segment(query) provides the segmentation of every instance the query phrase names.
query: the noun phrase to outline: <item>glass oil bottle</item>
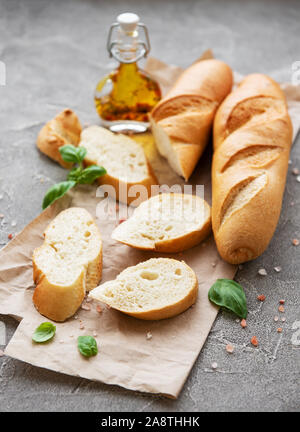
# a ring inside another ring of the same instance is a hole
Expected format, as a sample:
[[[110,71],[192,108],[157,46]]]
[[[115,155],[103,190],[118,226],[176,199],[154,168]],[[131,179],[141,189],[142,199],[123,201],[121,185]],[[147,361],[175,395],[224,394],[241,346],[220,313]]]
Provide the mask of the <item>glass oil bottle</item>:
[[[104,126],[115,132],[132,133],[144,132],[149,127],[148,118],[148,114],[160,100],[161,96],[161,92],[158,83],[154,80],[144,71],[138,67],[137,62],[141,59],[147,56],[150,50],[150,45],[148,33],[146,26],[139,22],[139,18],[136,14],[130,13],[123,13],[117,17],[117,22],[111,25],[108,36],[107,47],[110,57],[115,58],[119,62],[119,66],[99,82],[96,88],[94,100],[96,108]]]

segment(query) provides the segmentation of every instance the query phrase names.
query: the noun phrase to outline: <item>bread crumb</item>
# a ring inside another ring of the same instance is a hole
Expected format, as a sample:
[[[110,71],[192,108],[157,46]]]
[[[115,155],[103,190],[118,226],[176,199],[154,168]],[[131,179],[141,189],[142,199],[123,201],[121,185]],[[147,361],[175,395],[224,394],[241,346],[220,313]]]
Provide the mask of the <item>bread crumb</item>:
[[[78,319],[78,315],[75,315],[74,318],[76,321]]]
[[[226,347],[226,351],[231,354],[232,352],[233,354],[234,349],[233,345],[229,344],[227,344]]]
[[[262,276],[266,276],[267,275],[267,271],[263,268],[262,268],[258,270],[258,274]]]
[[[274,320],[276,323],[279,319],[279,317],[277,316],[276,317],[275,315]]]
[[[258,346],[258,341],[256,336],[253,336],[251,339],[251,344],[256,347]]]
[[[211,365],[211,368],[214,370],[216,370],[218,366],[217,362],[213,362]]]
[[[82,304],[81,307],[83,310],[90,311],[91,310],[91,306],[87,304]]]
[[[152,334],[149,330],[149,332],[147,332],[146,336],[146,340],[148,340],[152,339]]]
[[[278,307],[278,311],[282,313],[285,311],[284,307],[285,306],[281,305]]]
[[[240,323],[240,324],[242,327],[243,328],[247,327],[247,324],[245,319],[242,319]]]
[[[284,318],[283,316],[281,319],[282,322],[285,322],[286,320],[285,316]]]
[[[265,301],[266,298],[265,295],[262,294],[258,296],[257,299],[262,302]]]
[[[276,266],[275,268],[274,266],[274,270],[277,272],[281,272],[282,268],[280,266]]]

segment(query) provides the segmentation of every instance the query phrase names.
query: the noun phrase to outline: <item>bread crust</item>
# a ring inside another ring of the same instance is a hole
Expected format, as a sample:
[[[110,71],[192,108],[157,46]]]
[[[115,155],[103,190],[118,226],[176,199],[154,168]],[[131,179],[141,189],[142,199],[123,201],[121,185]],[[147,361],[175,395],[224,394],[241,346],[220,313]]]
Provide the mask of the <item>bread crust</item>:
[[[237,264],[254,259],[263,253],[272,238],[279,218],[285,185],[290,150],[292,139],[292,124],[287,109],[285,97],[278,84],[266,75],[252,74],[245,78],[236,90],[226,98],[217,112],[214,123],[214,151],[212,167],[212,223],[214,235],[219,253],[226,262]]]
[[[41,152],[42,152],[52,159],[59,163],[63,167],[69,169],[72,167],[72,163],[65,162],[62,158],[58,148],[67,144],[71,144],[75,146],[78,146],[80,140],[80,136],[82,128],[79,120],[76,114],[71,109],[67,108],[60,113],[54,118],[43,126],[37,137],[37,146]]]
[[[232,86],[232,72],[229,66],[220,60],[212,59],[199,61],[191,66],[183,72],[167,95],[162,99],[152,112],[150,118],[153,132],[159,151],[161,147],[160,140],[163,133],[169,141],[174,152],[173,156],[161,153],[168,158],[169,162],[171,157],[178,159],[176,172],[187,180],[191,175],[209,140],[213,120],[218,106],[230,91]]]
[[[73,207],[63,211],[52,221],[46,229],[44,235],[45,239],[43,244],[34,250],[32,261],[33,263],[33,279],[36,286],[33,295],[33,302],[39,313],[54,321],[62,322],[73,315],[77,311],[85,297],[86,292],[96,287],[101,279],[102,273],[102,245],[101,236],[98,228],[95,224],[97,234],[99,241],[99,250],[97,256],[92,260],[88,262],[86,266],[78,274],[71,285],[61,284],[56,284],[50,281],[47,272],[44,272],[37,264],[39,255],[47,245],[47,231],[55,221],[58,223],[58,217],[78,209]],[[88,212],[81,208],[80,211]]]

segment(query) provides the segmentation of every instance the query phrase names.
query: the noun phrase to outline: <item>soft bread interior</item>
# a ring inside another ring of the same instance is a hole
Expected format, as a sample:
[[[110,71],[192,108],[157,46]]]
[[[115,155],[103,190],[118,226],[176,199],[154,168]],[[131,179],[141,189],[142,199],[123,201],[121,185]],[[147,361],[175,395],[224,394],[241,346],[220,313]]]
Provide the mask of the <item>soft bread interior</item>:
[[[84,271],[85,274],[85,288],[87,291],[95,287],[98,282],[98,276],[96,279],[93,270],[94,261],[101,256],[101,239],[99,231],[95,223],[89,213],[85,210],[81,208],[71,208],[60,213],[50,224],[46,230],[44,244],[35,250],[33,259],[36,266],[39,270],[41,278],[44,274],[47,278],[49,283],[58,286],[69,286],[73,284]],[[37,279],[36,283],[40,282]]]
[[[115,280],[104,283],[90,292],[89,297],[105,303],[114,308],[142,319],[156,319],[165,318],[176,315],[189,307],[195,302],[197,294],[197,281],[196,276],[192,269],[182,261],[165,258],[153,258],[135,266],[129,267],[119,274]]]
[[[162,126],[161,126],[152,119],[151,120],[151,129],[155,140],[156,146],[160,154],[167,159],[171,167],[179,176],[183,176],[183,173],[178,154],[174,149],[172,142],[170,138]]]
[[[142,147],[132,139],[124,135],[112,133],[106,129],[99,126],[90,126],[82,131],[80,145],[87,150],[86,160],[92,163],[105,167],[108,175],[126,183],[140,183],[149,177],[149,172],[146,158]]]
[[[204,200],[199,197],[194,195],[169,193],[164,193],[151,198],[140,205],[135,211],[132,217],[118,226],[112,233],[112,238],[130,245],[134,247],[153,250],[162,243],[181,238],[196,231],[200,231],[210,223],[210,207]]]

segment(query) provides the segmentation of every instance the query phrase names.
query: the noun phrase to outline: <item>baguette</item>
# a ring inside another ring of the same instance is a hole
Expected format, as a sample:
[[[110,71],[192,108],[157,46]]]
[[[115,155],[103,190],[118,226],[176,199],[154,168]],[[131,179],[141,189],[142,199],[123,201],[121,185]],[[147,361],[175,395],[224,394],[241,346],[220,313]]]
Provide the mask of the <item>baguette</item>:
[[[99,230],[89,213],[85,209],[73,207],[61,212],[49,225],[45,231],[43,245],[35,249],[33,255],[33,277],[36,287],[33,296],[34,305],[41,314],[52,320],[60,322],[64,321],[75,313],[80,306],[87,291],[96,287],[101,279],[102,267],[102,243]]]
[[[151,194],[151,186],[157,184],[157,180],[146,158],[143,148],[132,139],[125,135],[119,134],[115,134],[106,129],[99,126],[91,126],[83,130],[81,137],[80,146],[86,148],[87,154],[84,160],[86,165],[92,165],[94,164],[103,166],[108,173],[97,180],[100,185],[110,185],[114,187],[116,199],[130,205],[136,198],[135,194],[130,194],[129,190],[133,186],[143,186],[144,188],[141,199],[147,199]]]
[[[124,313],[143,320],[158,320],[172,317],[179,314],[189,308],[196,301],[198,290],[198,285],[197,278],[193,270],[182,261],[165,258],[153,258],[134,266],[129,267],[119,274],[116,279],[105,283],[96,288],[90,292],[89,297],[102,302]]]
[[[223,259],[233,264],[237,264],[254,259],[263,253],[267,247],[273,235],[279,218],[285,185],[290,150],[292,139],[292,124],[287,109],[285,97],[278,84],[266,75],[254,74],[246,77],[235,91],[227,97],[220,107],[216,115],[214,125],[214,151],[212,169],[212,223],[214,235],[218,250]]]
[[[53,119],[44,125],[38,135],[37,142],[37,147],[46,155],[59,163],[63,167],[69,169],[72,167],[72,163],[67,162],[63,160],[59,151],[59,147],[69,144],[76,146],[78,146],[80,140],[80,136],[82,128],[79,120],[76,114],[71,109],[66,109],[60,113]]]
[[[112,233],[112,238],[135,248],[146,250],[170,253],[171,252],[179,252],[190,248],[200,243],[209,233],[211,229],[211,214],[210,207],[204,200],[197,196],[193,195],[174,193],[165,193],[153,197],[141,204],[134,212],[133,216],[118,226]]]
[[[170,91],[159,103],[152,112],[150,118],[152,130],[158,150],[162,156],[166,157],[172,169],[186,180],[190,177],[208,142],[214,117],[218,106],[231,90],[232,86],[232,72],[229,66],[220,60],[210,59],[197,62],[183,72]]]

